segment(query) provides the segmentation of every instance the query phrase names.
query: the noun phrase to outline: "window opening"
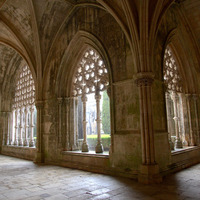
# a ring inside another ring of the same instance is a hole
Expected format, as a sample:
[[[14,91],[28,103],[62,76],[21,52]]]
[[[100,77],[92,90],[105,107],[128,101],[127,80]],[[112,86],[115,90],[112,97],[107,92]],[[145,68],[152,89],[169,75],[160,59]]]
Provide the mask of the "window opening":
[[[109,104],[107,102],[107,108],[109,112],[108,112],[102,116],[102,112],[103,98],[102,98],[106,92],[109,84],[108,71],[102,59],[98,53],[94,49],[90,48],[85,51],[85,52],[77,67],[77,70],[73,82],[74,86],[73,87],[73,96],[78,98],[78,136],[79,140],[82,139],[82,143],[81,148],[82,152],[88,152],[90,148],[90,150],[94,150],[98,153],[103,153],[104,149],[108,151],[110,143],[110,130],[104,133],[102,127],[102,117],[107,117],[108,129],[110,129],[110,113]],[[109,101],[108,97],[106,101]],[[109,116],[105,116],[109,114]]]
[[[35,146],[36,134],[36,118],[35,97],[35,86],[33,78],[30,70],[28,66],[24,66],[21,70],[18,77],[17,78],[17,83],[15,89],[15,93],[13,101],[12,110],[12,117],[13,121],[12,126],[12,130],[10,133],[9,140],[10,138],[10,144],[12,144],[18,146],[26,146],[33,147]]]
[[[165,96],[166,100],[167,122],[169,135],[169,140],[171,148],[171,150],[174,150],[174,145],[175,143],[175,148],[178,149],[183,148],[183,146],[187,143],[185,135],[185,128],[183,110],[184,97],[182,79],[179,72],[178,66],[174,57],[172,51],[168,46],[165,51],[164,58],[164,65],[163,69],[164,83],[166,87],[166,89]]]

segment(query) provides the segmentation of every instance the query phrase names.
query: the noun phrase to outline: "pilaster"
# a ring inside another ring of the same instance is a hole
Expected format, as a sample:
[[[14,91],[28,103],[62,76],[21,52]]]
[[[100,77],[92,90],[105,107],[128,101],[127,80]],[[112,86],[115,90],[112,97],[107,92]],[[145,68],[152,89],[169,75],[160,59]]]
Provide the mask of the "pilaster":
[[[138,177],[139,182],[147,183],[160,182],[162,181],[162,177],[159,173],[159,167],[156,162],[155,159],[154,134],[153,127],[152,102],[152,98],[151,94],[152,84],[154,80],[154,77],[152,73],[148,72],[143,72],[145,73],[139,73],[137,76],[136,83],[139,89],[140,112],[140,126],[141,130],[142,148],[142,163]]]
[[[62,140],[62,109],[63,99],[64,98],[61,97],[57,98],[58,102],[58,145],[62,146],[61,142]]]
[[[35,104],[37,111],[37,144],[36,151],[37,149],[36,156],[34,162],[39,163],[43,163],[44,161],[43,144],[42,126],[42,116],[44,105],[43,101],[37,101]]]

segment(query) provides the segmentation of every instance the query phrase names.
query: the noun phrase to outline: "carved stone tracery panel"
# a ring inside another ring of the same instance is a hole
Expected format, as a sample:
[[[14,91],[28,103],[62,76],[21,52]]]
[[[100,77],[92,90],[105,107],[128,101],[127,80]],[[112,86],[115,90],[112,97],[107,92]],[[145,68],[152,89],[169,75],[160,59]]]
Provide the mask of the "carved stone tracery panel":
[[[104,91],[108,85],[109,84],[108,71],[105,66],[103,61],[99,54],[93,49],[89,48],[91,49],[86,50],[81,60],[78,65],[75,76],[73,81],[74,85],[73,92],[73,96],[78,96],[83,94],[89,94],[97,92]]]
[[[167,87],[167,90],[170,91],[178,92],[182,92],[183,89],[181,77],[179,73],[179,71],[175,60],[173,56],[172,52],[169,47],[167,48],[166,48],[164,56],[164,70],[163,68],[164,76],[164,82]]]

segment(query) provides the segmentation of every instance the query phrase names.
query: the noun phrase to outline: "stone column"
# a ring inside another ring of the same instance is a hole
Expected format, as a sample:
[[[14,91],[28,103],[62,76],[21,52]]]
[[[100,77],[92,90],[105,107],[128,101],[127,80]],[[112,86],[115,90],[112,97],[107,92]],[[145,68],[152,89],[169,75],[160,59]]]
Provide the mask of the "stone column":
[[[20,116],[20,124],[19,129],[18,142],[18,146],[23,146],[22,133],[23,135],[23,108],[20,108],[19,112]]]
[[[200,135],[199,122],[198,104],[197,102],[199,97],[199,96],[195,94],[194,96],[193,94],[194,103],[195,117],[196,131],[197,138],[196,145],[199,145],[200,143],[200,137],[199,139]]]
[[[177,107],[178,95],[174,92],[172,92],[172,97],[174,109],[174,118],[173,118],[175,122],[175,130],[176,136],[175,147],[178,148],[182,148],[183,146],[182,147],[182,142],[180,138],[179,129],[179,124],[178,111]]]
[[[18,109],[16,109],[14,110],[15,120],[15,125],[14,130],[15,128],[14,137],[14,145],[16,145],[17,147],[18,143]]]
[[[187,112],[185,109],[185,94],[183,93],[178,93],[179,99],[179,104],[178,111],[179,117],[178,115],[179,121],[179,125],[180,131],[179,131],[182,137],[181,136],[182,145],[184,146],[188,146],[188,144],[186,132],[187,127],[185,126],[187,122],[186,118],[185,117],[184,113],[188,113]]]
[[[13,134],[12,125],[13,124],[12,121],[13,120],[12,115],[14,113],[11,112],[9,112],[8,121],[8,127],[9,141],[9,145],[12,145],[13,143],[13,137],[12,132]]]
[[[171,107],[170,102],[171,98],[169,93],[167,91],[165,94],[166,100],[166,104],[167,120],[167,124],[168,128],[169,138],[170,149],[173,150],[174,150],[174,143],[173,143],[171,138],[172,134],[172,122],[170,108]]]
[[[34,137],[34,126],[35,128],[34,121],[34,110],[35,112],[34,106],[30,106],[29,108],[30,110],[30,124],[31,132],[30,136],[29,147],[34,147],[35,146]]]
[[[65,130],[66,136],[65,141],[65,145],[64,149],[69,151],[70,149],[70,143],[69,130],[70,126],[69,128],[69,112],[70,108],[69,110],[70,102],[70,98],[65,98],[65,106],[66,110],[65,115]]]
[[[42,115],[44,104],[43,106],[43,101],[37,101],[35,105],[37,110],[37,144],[36,151],[37,149],[36,156],[34,162],[39,163],[45,162],[44,161],[43,147],[43,143],[42,126]]]
[[[75,121],[74,119],[75,127],[74,126],[75,129],[75,139],[76,147],[78,150],[78,145],[79,147],[78,142],[78,97],[77,97],[74,99],[75,103],[74,101],[75,107],[74,111]]]
[[[63,98],[58,98],[58,121],[59,119],[58,124],[58,143],[61,144],[62,138],[62,108]]]
[[[194,146],[195,142],[194,139],[194,135],[192,123],[192,95],[190,94],[186,94],[186,98],[187,108],[188,113],[189,129],[189,135],[190,139],[189,144],[190,146]]]
[[[87,134],[86,130],[87,126],[86,115],[86,106],[87,98],[85,94],[83,94],[81,100],[82,98],[83,106],[83,141],[82,148],[82,152],[88,152],[89,150],[89,148],[87,142]]]
[[[140,171],[138,178],[139,182],[147,183],[156,182],[161,182],[162,178],[159,174],[159,167],[156,162],[155,159],[154,137],[153,125],[152,106],[151,90],[153,81],[153,74],[149,72],[143,73],[138,73],[136,83],[139,89],[140,112],[140,122],[142,149],[142,163]]]
[[[70,113],[69,122],[69,126],[70,130],[69,135],[70,143],[69,141],[70,146],[70,150],[75,151],[73,150],[78,150],[78,148],[77,143],[78,145],[77,136],[77,97],[70,97],[70,103],[69,107]]]
[[[23,145],[25,146],[28,146],[28,142],[27,138],[29,125],[28,122],[28,107],[25,107],[24,111],[25,115],[25,125],[24,123],[25,133]]]
[[[96,110],[97,114],[96,114],[97,130],[97,143],[95,151],[96,149],[96,153],[103,153],[103,146],[101,140],[101,125],[100,110],[100,102],[101,96],[98,90],[95,95],[96,103]]]
[[[9,137],[8,132],[8,113],[7,112],[3,112],[4,123],[4,127],[3,131],[4,129],[3,134],[3,145],[7,145],[8,143],[8,135]]]

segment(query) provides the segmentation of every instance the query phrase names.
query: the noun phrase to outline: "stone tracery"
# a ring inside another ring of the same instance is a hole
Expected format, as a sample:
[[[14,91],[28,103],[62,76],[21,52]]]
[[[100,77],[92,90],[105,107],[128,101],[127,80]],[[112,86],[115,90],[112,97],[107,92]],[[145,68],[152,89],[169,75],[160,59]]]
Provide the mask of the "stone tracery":
[[[15,95],[13,101],[12,109],[13,115],[13,123],[14,141],[13,145],[34,147],[35,146],[34,137],[34,130],[35,124],[34,126],[35,105],[35,87],[33,78],[30,70],[28,66],[24,66],[18,76],[18,78],[15,90]],[[10,132],[9,136],[9,140],[11,141],[13,136],[11,132]],[[12,142],[9,143],[12,144]]]
[[[105,66],[103,61],[99,54],[94,50],[93,49],[89,49],[84,53],[83,57],[80,62],[77,69],[77,72],[74,77],[74,82],[73,80],[74,86],[73,95],[76,96],[82,95],[84,93],[86,94],[95,93],[95,91],[104,91],[108,85],[109,84],[108,79],[108,71]]]
[[[100,102],[101,96],[100,92],[106,90],[109,84],[108,71],[100,55],[93,49],[92,48],[88,48],[83,55],[78,65],[76,73],[74,76],[73,83],[73,97],[80,96],[83,104],[83,138],[84,136],[82,147],[82,151],[84,152],[88,152],[89,150],[87,142],[86,123],[87,125],[86,116],[86,109],[87,95],[90,94],[94,93],[95,94],[96,106],[96,111],[97,133],[97,140],[96,153],[102,153],[103,151],[103,147],[101,141],[101,127],[100,106]]]

